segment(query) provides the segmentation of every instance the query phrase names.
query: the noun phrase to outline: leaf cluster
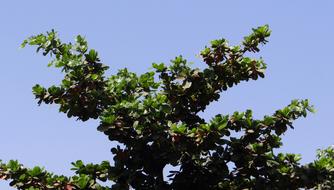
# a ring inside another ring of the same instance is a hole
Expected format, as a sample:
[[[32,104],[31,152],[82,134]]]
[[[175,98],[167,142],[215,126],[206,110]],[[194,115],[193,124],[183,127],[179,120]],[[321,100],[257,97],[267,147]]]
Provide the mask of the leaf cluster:
[[[113,156],[113,165],[106,161],[99,164],[84,164],[80,160],[73,164],[76,175],[71,177],[57,176],[37,167],[28,170],[15,161],[0,165],[0,179],[11,180],[11,185],[20,189],[109,189],[98,182],[112,181],[111,189],[224,189],[283,189],[316,188],[333,189],[333,149],[329,148],[319,152],[317,161],[306,165],[300,165],[300,155],[276,153],[282,145],[281,137],[289,128],[293,128],[293,121],[314,111],[308,100],[294,100],[287,106],[261,119],[253,118],[252,111],[238,112],[228,115],[218,114],[207,122],[198,113],[204,111],[211,102],[219,100],[225,91],[241,82],[263,78],[266,66],[263,60],[247,56],[260,51],[260,45],[266,44],[271,32],[268,26],[264,25],[253,29],[252,33],[244,38],[240,45],[230,46],[226,39],[214,40],[200,52],[205,69],[194,68],[181,56],[175,57],[170,64],[152,63],[153,70],[140,75],[123,68],[110,77],[103,76],[108,67],[102,64],[96,51],[88,48],[87,42],[81,35],[77,36],[74,44],[61,42],[55,31],[30,37],[22,45],[33,45],[45,55],[55,56],[49,65],[59,68],[64,72],[64,78],[60,85],[47,88],[37,85],[32,88],[39,104],[43,103],[60,105],[59,111],[83,121],[90,119],[99,119],[100,123],[97,129],[105,134],[109,140],[119,144],[111,149]],[[164,169],[171,165],[178,169],[170,171],[166,176]]]

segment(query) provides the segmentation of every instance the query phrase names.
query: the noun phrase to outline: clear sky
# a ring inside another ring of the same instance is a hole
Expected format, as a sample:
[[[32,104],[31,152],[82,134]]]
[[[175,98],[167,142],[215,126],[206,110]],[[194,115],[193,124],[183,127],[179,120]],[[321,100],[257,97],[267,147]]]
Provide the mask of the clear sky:
[[[211,40],[224,37],[230,40],[231,44],[236,44],[246,35],[250,33],[250,28],[265,24],[269,24],[273,32],[269,42],[257,56],[262,56],[268,65],[266,77],[255,82],[242,83],[222,95],[222,99],[211,106],[203,115],[207,119],[219,113],[227,114],[252,108],[256,117],[261,118],[290,103],[291,98],[308,98],[317,109],[317,113],[295,122],[295,130],[290,130],[283,138],[284,146],[281,151],[303,154],[303,163],[313,161],[317,148],[324,148],[334,143],[333,136],[334,129],[332,125],[334,100],[333,78],[334,12],[334,1],[328,0],[282,0],[278,1],[258,0],[247,1],[243,0],[224,1],[220,0],[176,0],[160,1],[154,0],[130,1],[101,0],[97,1],[61,0],[55,1],[35,0],[29,1],[9,0],[0,2],[0,65],[0,80],[1,84],[0,103],[1,135],[0,160],[17,159],[27,166],[41,165],[58,174],[71,175],[70,162],[81,159],[87,162],[99,162],[103,160],[111,160],[112,156],[110,152],[112,145],[104,135],[96,131],[97,121],[91,121],[84,123],[68,118],[63,114],[58,113],[58,107],[43,105],[38,107],[30,88],[37,83],[47,86],[58,84],[62,76],[58,70],[47,67],[48,58],[36,53],[34,48],[19,49],[19,45],[26,37],[53,29],[57,30],[64,41],[71,41],[77,33],[85,36],[92,48],[98,50],[103,62],[111,67],[110,73],[127,66],[131,71],[143,72],[150,67],[152,62],[169,62],[169,60],[180,54],[199,67],[203,64],[195,55]],[[0,182],[0,189],[10,189],[5,182]]]

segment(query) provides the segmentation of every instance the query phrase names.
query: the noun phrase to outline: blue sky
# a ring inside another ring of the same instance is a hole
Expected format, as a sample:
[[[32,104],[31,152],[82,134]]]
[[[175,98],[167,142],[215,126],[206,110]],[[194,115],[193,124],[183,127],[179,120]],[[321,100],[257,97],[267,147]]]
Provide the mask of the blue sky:
[[[239,43],[243,36],[249,34],[251,28],[268,23],[273,31],[268,43],[257,56],[262,56],[268,65],[265,79],[241,84],[224,93],[221,100],[211,105],[203,115],[207,119],[218,113],[226,114],[253,108],[256,117],[261,118],[290,103],[291,98],[308,98],[317,109],[317,113],[295,122],[295,130],[288,131],[283,138],[284,146],[281,151],[302,154],[303,163],[313,161],[317,148],[324,148],[334,143],[332,122],[334,101],[333,76],[334,67],[333,63],[334,25],[334,2],[329,0],[314,1],[310,0],[280,1],[257,0],[249,1],[236,0],[232,1],[212,0],[205,1],[193,0],[177,0],[159,1],[155,0],[133,1],[124,0],[120,1],[108,0],[93,1],[61,0],[48,2],[40,0],[28,1],[11,0],[0,2],[0,15],[1,27],[0,31],[1,71],[0,80],[1,84],[0,103],[1,135],[0,160],[18,159],[27,166],[41,165],[54,173],[70,175],[70,162],[81,159],[87,162],[99,162],[103,160],[111,160],[112,156],[110,152],[112,145],[104,135],[96,131],[97,121],[79,122],[74,119],[69,119],[63,114],[58,113],[57,106],[42,105],[38,107],[30,88],[37,83],[47,86],[58,83],[63,75],[57,70],[46,66],[50,58],[36,54],[33,48],[19,49],[19,45],[26,37],[53,29],[57,30],[64,41],[71,41],[77,33],[85,36],[91,47],[98,51],[104,63],[111,67],[109,74],[123,67],[141,73],[150,68],[152,62],[167,62],[178,55],[182,55],[198,67],[203,64],[196,55],[210,40],[225,37],[233,44]],[[10,189],[5,182],[0,182],[0,189]]]

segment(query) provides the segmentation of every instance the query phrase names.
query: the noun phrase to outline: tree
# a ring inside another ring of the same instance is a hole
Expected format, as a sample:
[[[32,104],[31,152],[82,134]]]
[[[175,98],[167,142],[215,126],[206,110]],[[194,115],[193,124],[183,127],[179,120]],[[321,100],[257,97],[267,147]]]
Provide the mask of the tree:
[[[253,118],[251,109],[244,112],[235,112],[231,115],[218,114],[207,122],[197,114],[205,109],[211,102],[219,100],[222,92],[241,82],[263,78],[266,65],[263,60],[247,57],[252,53],[259,52],[260,45],[266,43],[271,32],[268,25],[253,29],[250,35],[246,36],[240,45],[229,46],[226,39],[213,40],[210,45],[199,53],[206,65],[205,69],[192,68],[182,56],[176,57],[168,66],[162,63],[153,63],[153,70],[140,75],[123,68],[107,79],[104,74],[108,67],[102,64],[96,51],[88,48],[87,41],[79,35],[74,44],[61,42],[54,30],[31,37],[23,42],[22,47],[28,44],[37,47],[37,51],[42,51],[43,55],[51,55],[55,58],[48,64],[61,69],[65,76],[60,85],[47,88],[35,84],[33,92],[39,104],[59,104],[59,111],[79,120],[100,119],[100,124],[97,129],[107,135],[110,141],[114,141],[119,144],[112,148],[113,162],[105,161],[99,164],[85,164],[80,160],[72,163],[75,175],[71,177],[54,175],[37,166],[31,169],[26,168],[13,159],[7,163],[0,162],[0,179],[9,180],[12,187],[31,190],[42,189],[68,190],[81,189],[121,189],[244,189],[295,189],[304,188],[333,189],[334,150],[332,147],[318,152],[318,158],[314,162],[304,165],[299,164],[300,155],[276,153],[273,150],[282,146],[281,137],[289,128],[293,128],[292,122],[301,116],[306,117],[308,112],[313,112],[313,108],[307,100],[294,100],[286,107],[260,119]],[[163,174],[163,169],[171,165],[179,169]],[[112,181],[112,187],[104,186],[104,181]]]

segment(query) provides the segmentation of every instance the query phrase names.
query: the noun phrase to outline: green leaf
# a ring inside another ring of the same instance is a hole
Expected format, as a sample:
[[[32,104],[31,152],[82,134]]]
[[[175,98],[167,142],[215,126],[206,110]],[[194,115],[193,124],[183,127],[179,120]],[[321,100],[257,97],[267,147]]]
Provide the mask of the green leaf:
[[[86,60],[91,63],[97,62],[98,60],[98,53],[93,49],[91,49],[88,54],[84,55],[86,56]]]
[[[156,72],[163,72],[166,68],[167,67],[163,64],[165,63],[156,64],[158,63],[153,63],[152,66],[154,68],[158,71]]]
[[[89,184],[90,177],[86,175],[81,175],[78,179],[77,184],[78,184],[80,189],[86,189],[88,186],[88,182]]]
[[[97,74],[92,74],[91,77],[92,80],[97,80],[99,77],[99,75]]]
[[[44,88],[37,84],[38,85],[36,85],[32,88],[33,92],[33,94],[39,96],[45,93],[46,89],[45,91],[45,88]]]
[[[35,177],[36,177],[42,174],[42,169],[39,167],[37,166],[33,168],[33,169],[28,172],[30,176]]]

